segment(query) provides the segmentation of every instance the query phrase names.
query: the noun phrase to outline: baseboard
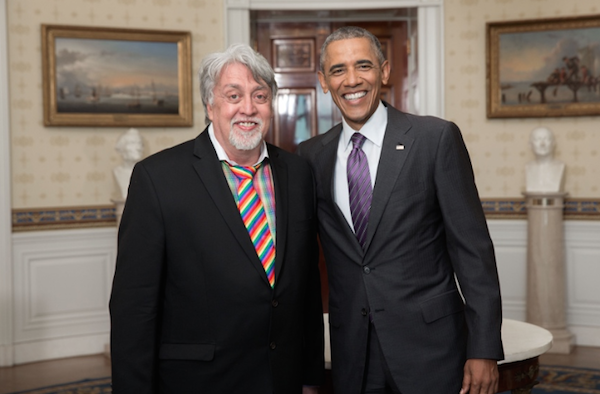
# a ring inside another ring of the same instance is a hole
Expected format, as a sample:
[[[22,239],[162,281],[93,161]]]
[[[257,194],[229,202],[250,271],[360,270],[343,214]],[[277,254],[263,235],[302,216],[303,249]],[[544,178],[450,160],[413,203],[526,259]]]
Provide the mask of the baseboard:
[[[13,366],[14,364],[14,346],[12,345],[0,345],[0,367],[6,367]]]
[[[574,335],[575,339],[575,345],[579,346],[600,347],[600,327],[578,326],[571,326],[567,328]]]
[[[66,338],[19,343],[14,345],[14,364],[18,364],[70,357],[98,354],[104,353],[105,345],[109,339],[109,334],[94,335]]]
[[[111,344],[107,343],[104,346],[104,356],[109,359],[111,358],[111,354],[110,345]]]

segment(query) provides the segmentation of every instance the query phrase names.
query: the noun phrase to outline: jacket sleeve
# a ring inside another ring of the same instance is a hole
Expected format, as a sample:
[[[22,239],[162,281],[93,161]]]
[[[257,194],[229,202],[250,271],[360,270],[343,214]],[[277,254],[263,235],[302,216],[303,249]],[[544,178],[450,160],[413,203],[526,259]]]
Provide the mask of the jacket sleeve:
[[[114,394],[145,393],[159,392],[156,385],[157,375],[157,361],[161,284],[165,253],[164,240],[164,229],[159,202],[149,175],[140,162],[134,169],[131,179],[127,198],[119,230],[116,268],[109,307],[111,318],[111,343],[112,385]]]
[[[303,362],[304,368],[304,373],[303,384],[309,386],[318,386],[324,383],[324,331],[323,314],[320,293],[321,292],[318,267],[315,263],[315,267],[312,271],[307,290],[308,300],[305,313],[306,319],[304,334],[304,358]]]
[[[303,384],[307,386],[318,386],[324,383],[324,327],[319,264],[319,248],[317,240],[317,221],[315,220],[313,243],[310,247],[308,263],[310,267],[308,283],[306,291],[307,297],[305,316],[307,317],[305,327],[304,336],[304,377]],[[315,219],[316,219],[316,194],[312,192],[314,203],[313,201]],[[311,189],[311,191],[314,191],[314,181]]]
[[[321,281],[319,267],[319,246],[317,242],[317,221],[315,220],[314,237],[314,242],[311,246],[311,255],[309,260],[310,268],[307,290],[308,295],[306,305],[307,324],[305,324],[305,356],[304,385],[316,386],[323,384],[325,377],[325,343],[323,317],[323,305],[321,295]],[[315,217],[316,219],[316,196],[315,198]]]
[[[435,172],[435,183],[447,237],[447,247],[466,306],[466,317],[468,328],[467,358],[483,358],[500,360],[504,358],[501,337],[502,312],[499,282],[493,245],[488,231],[487,224],[475,183],[471,162],[459,129],[455,124],[446,121],[445,128],[441,135],[436,155]]]

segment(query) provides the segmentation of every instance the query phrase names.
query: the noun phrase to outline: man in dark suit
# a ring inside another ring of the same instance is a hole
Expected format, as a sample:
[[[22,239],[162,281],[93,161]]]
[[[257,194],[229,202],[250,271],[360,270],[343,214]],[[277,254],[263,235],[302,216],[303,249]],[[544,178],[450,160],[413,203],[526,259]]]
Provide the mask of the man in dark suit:
[[[496,392],[498,378],[497,361],[503,358],[501,339],[501,301],[494,252],[475,184],[469,157],[458,127],[452,123],[432,117],[420,117],[400,112],[380,100],[381,84],[387,84],[390,68],[377,39],[364,29],[349,27],[338,30],[328,37],[323,46],[319,79],[325,93],[330,92],[343,117],[342,123],[300,145],[299,154],[309,160],[316,178],[319,233],[328,271],[333,386],[336,393],[465,394],[490,394]],[[459,282],[464,301],[454,278]]]
[[[201,95],[210,126],[195,139],[156,154],[138,163],[134,169],[119,231],[118,254],[110,306],[113,394],[165,393],[170,394],[249,394],[316,393],[324,370],[323,325],[318,264],[316,204],[311,169],[304,159],[265,143],[263,138],[269,128],[277,88],[273,71],[266,60],[246,45],[234,45],[224,52],[206,56],[201,67]]]

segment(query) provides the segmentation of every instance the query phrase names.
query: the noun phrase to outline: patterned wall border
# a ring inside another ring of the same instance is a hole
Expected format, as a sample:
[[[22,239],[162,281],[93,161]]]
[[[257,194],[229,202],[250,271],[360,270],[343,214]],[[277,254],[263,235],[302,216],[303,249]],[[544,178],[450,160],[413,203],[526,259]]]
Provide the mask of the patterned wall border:
[[[566,199],[565,204],[565,217],[568,219],[581,219],[600,220],[600,200],[578,199]]]
[[[525,199],[482,199],[482,207],[487,218],[526,218],[526,208]]]
[[[527,215],[526,203],[525,199],[482,199],[482,206],[488,219],[526,219]],[[564,220],[600,220],[600,199],[570,199],[565,199]]]
[[[91,227],[107,227],[116,225],[116,218],[115,207],[113,205],[95,206],[54,208],[32,209],[12,209],[12,227],[14,232],[21,231],[28,231],[54,229],[61,229]]]
[[[107,227],[116,225],[116,210],[114,205],[100,206],[32,209],[12,209],[12,225],[13,231],[25,231],[90,227]],[[482,199],[482,207],[488,219],[526,219],[527,212],[525,199]],[[584,220],[600,220],[600,199],[565,199],[565,220],[579,219]]]

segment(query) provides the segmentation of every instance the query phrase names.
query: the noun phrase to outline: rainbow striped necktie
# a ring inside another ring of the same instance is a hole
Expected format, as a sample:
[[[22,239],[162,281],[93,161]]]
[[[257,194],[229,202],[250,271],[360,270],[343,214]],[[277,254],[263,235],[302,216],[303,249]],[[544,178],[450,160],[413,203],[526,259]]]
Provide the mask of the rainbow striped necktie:
[[[238,208],[245,225],[266,273],[271,287],[274,287],[275,277],[274,267],[275,257],[275,248],[263,205],[253,183],[253,178],[260,164],[253,167],[249,166],[234,166],[230,164],[230,168],[232,172],[239,180],[238,187]]]

